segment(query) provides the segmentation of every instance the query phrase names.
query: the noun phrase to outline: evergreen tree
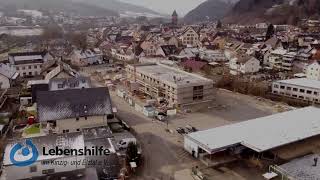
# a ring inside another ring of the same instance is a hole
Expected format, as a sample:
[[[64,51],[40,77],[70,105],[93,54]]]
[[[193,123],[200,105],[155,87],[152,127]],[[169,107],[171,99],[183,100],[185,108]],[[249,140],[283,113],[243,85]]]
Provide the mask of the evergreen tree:
[[[266,34],[266,40],[268,40],[274,35],[275,31],[273,24],[270,24],[268,27]]]

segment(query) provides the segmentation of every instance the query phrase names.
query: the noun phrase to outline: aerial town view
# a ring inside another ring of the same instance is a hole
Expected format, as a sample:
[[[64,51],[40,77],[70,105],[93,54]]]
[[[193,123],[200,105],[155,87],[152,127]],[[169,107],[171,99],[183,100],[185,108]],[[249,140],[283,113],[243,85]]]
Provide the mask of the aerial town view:
[[[0,180],[320,180],[320,0],[89,0],[0,0]]]

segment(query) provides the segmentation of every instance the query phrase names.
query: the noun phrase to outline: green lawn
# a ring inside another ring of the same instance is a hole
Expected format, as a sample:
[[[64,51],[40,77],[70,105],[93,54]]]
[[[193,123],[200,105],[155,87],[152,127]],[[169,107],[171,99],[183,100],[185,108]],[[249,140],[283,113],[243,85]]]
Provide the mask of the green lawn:
[[[40,125],[38,124],[34,125],[33,125],[26,129],[25,132],[27,135],[35,134],[40,133]]]

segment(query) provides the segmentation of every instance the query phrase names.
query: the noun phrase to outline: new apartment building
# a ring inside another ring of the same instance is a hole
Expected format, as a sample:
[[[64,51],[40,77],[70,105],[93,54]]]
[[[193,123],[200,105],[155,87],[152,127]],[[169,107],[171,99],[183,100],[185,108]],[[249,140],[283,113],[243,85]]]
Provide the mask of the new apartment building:
[[[214,84],[212,80],[190,73],[174,68],[161,64],[140,64],[138,65],[128,65],[126,69],[129,79],[138,83],[139,85],[139,91],[144,93],[156,99],[161,98],[165,99],[172,105],[184,105],[208,102],[212,101],[213,98]]]

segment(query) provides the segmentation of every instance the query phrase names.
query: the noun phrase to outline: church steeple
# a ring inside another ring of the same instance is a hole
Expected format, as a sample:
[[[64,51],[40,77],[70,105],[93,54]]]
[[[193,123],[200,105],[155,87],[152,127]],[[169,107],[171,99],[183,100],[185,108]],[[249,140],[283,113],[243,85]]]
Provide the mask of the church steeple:
[[[172,15],[172,23],[173,25],[177,25],[178,23],[178,15],[175,9]]]

